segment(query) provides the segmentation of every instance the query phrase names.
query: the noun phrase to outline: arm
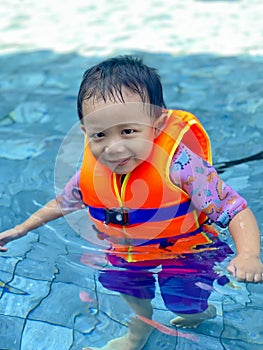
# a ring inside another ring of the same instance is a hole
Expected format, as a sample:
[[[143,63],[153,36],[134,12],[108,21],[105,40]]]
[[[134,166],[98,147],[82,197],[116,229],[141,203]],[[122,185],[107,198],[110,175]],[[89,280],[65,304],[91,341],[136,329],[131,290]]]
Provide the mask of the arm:
[[[230,221],[229,228],[230,233],[234,241],[236,248],[237,252],[237,256],[232,259],[227,268],[228,271],[236,278],[240,281],[255,282],[263,282],[263,265],[260,258],[260,234],[256,220],[253,214],[248,207],[240,212]]]
[[[81,195],[78,188],[79,180],[79,172],[72,177],[66,185],[61,194],[58,195],[56,199],[54,199],[49,202],[42,208],[38,210],[26,220],[19,225],[0,234],[0,251],[7,251],[7,248],[3,246],[11,241],[19,238],[27,234],[31,230],[35,229],[41,226],[50,221],[54,220],[63,216],[70,213],[83,208],[83,203],[81,199]]]
[[[7,251],[7,248],[3,246],[11,241],[19,238],[27,234],[28,232],[41,226],[48,222],[58,218],[66,214],[61,209],[55,198],[49,202],[42,208],[38,210],[22,223],[18,225],[11,229],[7,230],[0,234],[0,251]]]
[[[202,159],[193,153],[183,145],[179,145],[177,153],[174,156],[170,171],[170,176],[173,183],[180,187],[190,195],[193,204],[198,210],[202,211],[208,216],[210,220],[222,227],[228,227],[235,244],[237,252],[237,256],[233,258],[227,268],[230,273],[240,281],[257,282],[263,281],[263,266],[260,257],[260,233],[254,215],[248,207],[245,200],[219,177],[215,169],[211,165],[203,163]]]

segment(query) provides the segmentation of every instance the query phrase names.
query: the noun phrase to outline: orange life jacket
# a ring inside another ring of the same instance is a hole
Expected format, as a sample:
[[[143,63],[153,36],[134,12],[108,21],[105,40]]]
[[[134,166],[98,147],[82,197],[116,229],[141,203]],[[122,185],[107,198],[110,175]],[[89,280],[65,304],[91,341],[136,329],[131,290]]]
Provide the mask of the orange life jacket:
[[[210,141],[199,120],[192,114],[188,112],[175,110],[176,111],[168,111],[168,119],[166,127],[156,139],[150,156],[130,173],[126,175],[121,184],[120,175],[114,173],[95,159],[91,152],[87,141],[85,146],[80,176],[80,185],[83,201],[87,206],[90,219],[95,223],[97,229],[112,245],[112,252],[128,261],[164,259],[185,253],[193,253],[197,251],[209,249],[207,245],[211,242],[202,228],[207,218],[204,213],[197,211],[191,205],[191,200],[188,194],[180,188],[172,183],[169,176],[169,171],[173,155],[181,142],[204,159],[211,162]]]

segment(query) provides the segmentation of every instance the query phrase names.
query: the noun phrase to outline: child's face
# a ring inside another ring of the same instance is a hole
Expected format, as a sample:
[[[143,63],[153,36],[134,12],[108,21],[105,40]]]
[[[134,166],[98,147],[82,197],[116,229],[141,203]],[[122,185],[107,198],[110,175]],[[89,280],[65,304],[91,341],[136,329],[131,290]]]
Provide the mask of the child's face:
[[[134,94],[124,94],[124,99],[125,103],[119,103],[99,101],[94,104],[88,101],[83,103],[83,124],[82,128],[88,137],[90,149],[95,158],[101,163],[116,173],[121,174],[127,174],[148,158],[152,150],[154,140],[159,134],[166,121],[166,116],[163,115],[157,119],[149,116],[149,107],[145,107],[138,96]]]

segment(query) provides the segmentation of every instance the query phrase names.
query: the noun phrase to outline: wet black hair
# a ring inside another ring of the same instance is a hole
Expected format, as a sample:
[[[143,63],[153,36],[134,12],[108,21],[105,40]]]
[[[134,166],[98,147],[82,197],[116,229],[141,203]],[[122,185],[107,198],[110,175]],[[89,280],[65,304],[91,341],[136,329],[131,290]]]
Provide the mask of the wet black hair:
[[[163,90],[160,78],[155,68],[149,67],[143,63],[141,59],[128,55],[110,58],[86,70],[83,76],[78,94],[77,107],[79,119],[82,121],[83,117],[82,106],[84,100],[91,100],[93,103],[100,100],[125,103],[122,92],[124,88],[131,92],[139,95],[143,103],[147,103],[161,108],[158,109],[166,108],[163,96]]]

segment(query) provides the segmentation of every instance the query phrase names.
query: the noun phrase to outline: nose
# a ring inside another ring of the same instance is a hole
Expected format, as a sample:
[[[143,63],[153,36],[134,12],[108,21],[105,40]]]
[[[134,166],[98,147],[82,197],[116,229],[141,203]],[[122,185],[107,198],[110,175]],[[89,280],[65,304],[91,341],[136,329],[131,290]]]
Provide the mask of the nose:
[[[117,140],[110,140],[112,141],[108,142],[104,149],[105,153],[110,154],[123,153],[125,151],[125,147],[123,143],[123,141]]]

